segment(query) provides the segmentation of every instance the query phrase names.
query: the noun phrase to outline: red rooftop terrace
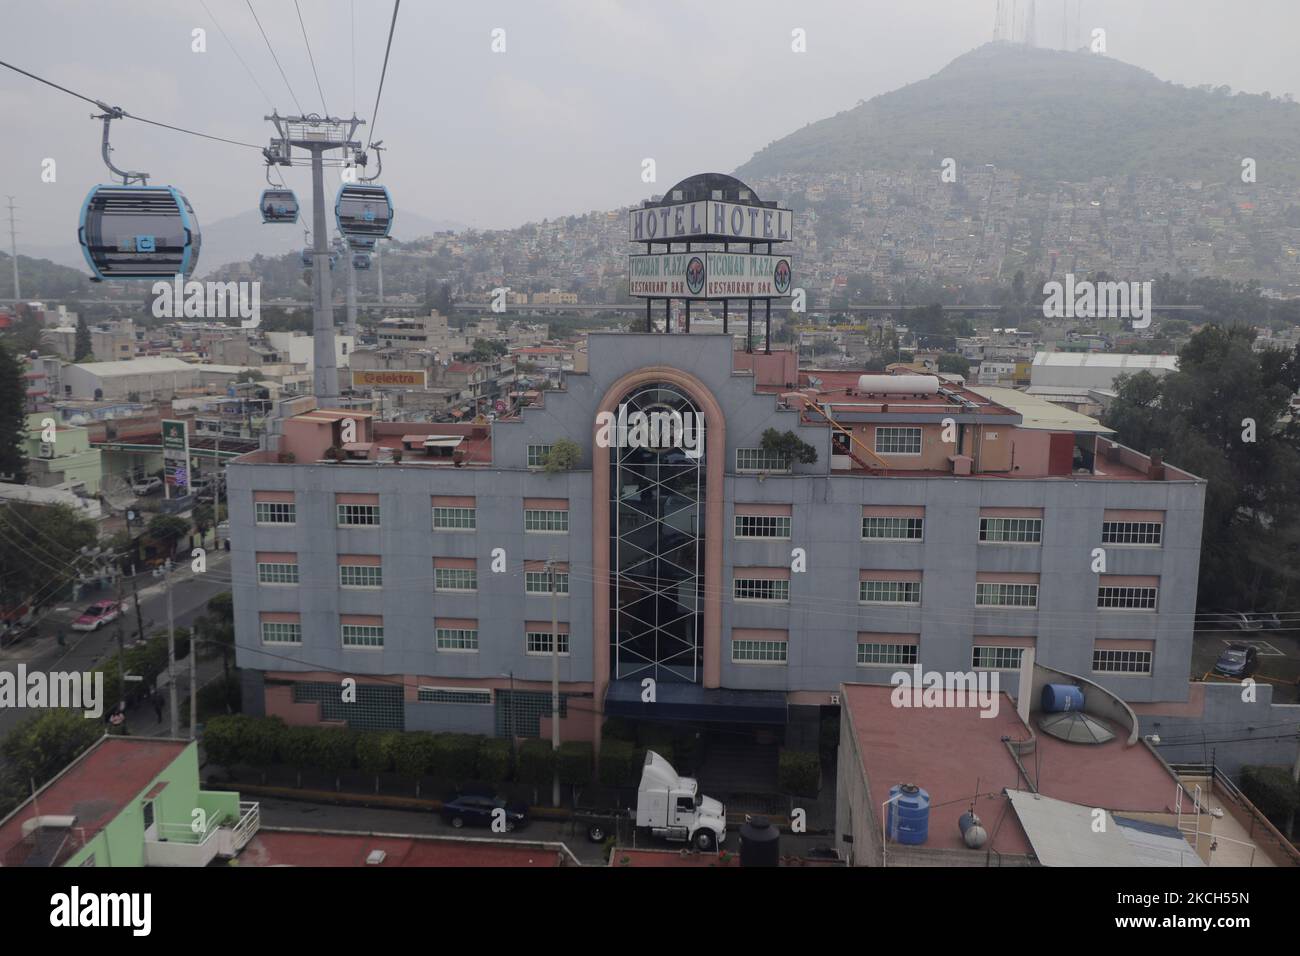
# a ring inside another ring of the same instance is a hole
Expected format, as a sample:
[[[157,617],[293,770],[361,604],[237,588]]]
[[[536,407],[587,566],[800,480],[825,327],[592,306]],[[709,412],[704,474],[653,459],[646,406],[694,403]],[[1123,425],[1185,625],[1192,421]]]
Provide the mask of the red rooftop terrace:
[[[1074,480],[1197,481],[1196,476],[1113,441],[1113,431],[1094,419],[1009,388],[967,386],[958,375],[878,375],[839,370],[798,369],[796,352],[749,353],[733,351],[733,374],[753,377],[754,401],[773,402],[776,408],[799,410],[801,425],[831,429],[831,473],[879,477],[1069,478]],[[398,466],[493,467],[492,423],[485,418],[454,423],[384,422],[368,411],[316,407],[313,397],[301,397],[281,403],[280,451],[253,451],[238,460],[247,463],[365,462]],[[920,453],[905,455],[880,451],[876,428],[920,428]]]

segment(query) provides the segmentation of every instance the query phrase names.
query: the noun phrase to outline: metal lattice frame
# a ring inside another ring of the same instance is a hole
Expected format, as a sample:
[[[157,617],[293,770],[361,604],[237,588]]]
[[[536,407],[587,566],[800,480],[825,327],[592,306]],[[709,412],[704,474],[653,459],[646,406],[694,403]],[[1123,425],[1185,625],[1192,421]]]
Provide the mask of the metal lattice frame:
[[[612,543],[613,592],[611,596],[614,679],[649,677],[659,680],[699,683],[704,579],[701,551],[704,506],[705,456],[683,461],[659,454],[657,461],[646,462],[646,450],[618,446],[612,449],[612,498],[614,537]],[[630,412],[665,406],[699,415],[699,408],[677,387],[658,383],[641,386],[624,400]],[[665,525],[680,531],[683,518],[690,523],[692,568],[668,559],[663,552]],[[663,513],[666,485],[686,473],[691,473],[690,494],[686,504]],[[625,476],[634,470],[635,480],[650,482],[642,491],[654,490],[649,509],[621,499]],[[649,598],[653,600],[652,619],[632,613],[629,608]],[[635,541],[649,527],[656,528],[650,550]],[[681,576],[661,579],[658,568],[665,564],[681,572]],[[636,561],[624,561],[625,546],[640,553]],[[638,513],[642,520],[630,522],[624,508]],[[674,625],[689,622],[685,635],[675,632]],[[650,575],[635,572],[650,563]],[[670,604],[680,612],[664,614]]]

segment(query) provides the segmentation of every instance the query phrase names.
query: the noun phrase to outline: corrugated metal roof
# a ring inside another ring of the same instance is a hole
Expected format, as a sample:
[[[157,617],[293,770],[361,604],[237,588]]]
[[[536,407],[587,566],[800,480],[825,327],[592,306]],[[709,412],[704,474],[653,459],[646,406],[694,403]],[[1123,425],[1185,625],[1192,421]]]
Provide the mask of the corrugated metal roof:
[[[158,356],[137,358],[121,361],[76,363],[75,367],[102,378],[116,376],[147,374],[193,370],[201,367],[174,358]]]
[[[1046,866],[1182,867],[1205,865],[1176,827],[1112,815],[1109,811],[1064,801],[1026,791],[1008,789],[1006,793],[1039,861]]]
[[[1178,367],[1178,359],[1176,355],[1161,355],[1090,352],[1086,353],[1066,352],[1036,352],[1032,364],[1037,367],[1077,367],[1115,368],[1123,371],[1134,372],[1142,370],[1161,369],[1167,371],[1176,371]]]
[[[1020,427],[1027,429],[1112,434],[1116,432],[1095,419],[1070,410],[1039,397],[1015,389],[998,386],[967,386],[967,390],[1014,411],[1023,417]]]

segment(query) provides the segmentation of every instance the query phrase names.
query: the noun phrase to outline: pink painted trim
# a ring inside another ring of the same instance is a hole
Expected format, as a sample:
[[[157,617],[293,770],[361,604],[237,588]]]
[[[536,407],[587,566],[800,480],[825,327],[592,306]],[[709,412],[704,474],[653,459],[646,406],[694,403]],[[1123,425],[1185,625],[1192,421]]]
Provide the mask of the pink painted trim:
[[[380,505],[379,495],[372,493],[335,493],[336,504],[343,505]]]
[[[1024,648],[1036,646],[1036,637],[1014,636],[1000,636],[976,635],[973,642],[973,646],[995,646],[1018,647]]]
[[[791,504],[767,503],[743,503],[737,502],[734,507],[734,515],[739,516],[792,516],[792,508]]]
[[[356,555],[340,554],[338,557],[338,565],[379,567],[382,566],[382,557],[378,555]]]
[[[523,507],[528,510],[562,510],[567,511],[569,508],[569,500],[558,498],[543,498],[525,497]]]
[[[256,552],[256,562],[261,563],[295,564],[299,562],[297,553],[291,552],[259,552]]]
[[[1155,645],[1155,640],[1096,638],[1095,643],[1095,649],[1104,650],[1129,650],[1154,651]]]
[[[343,614],[340,617],[340,625],[377,626],[383,626],[383,616],[367,615]]]
[[[478,623],[477,619],[435,618],[435,628],[478,630]]]
[[[761,580],[790,580],[790,569],[786,567],[773,568],[767,567],[735,567],[733,573],[733,578],[739,578]]]
[[[477,559],[471,558],[435,557],[433,561],[435,569],[465,569],[476,570],[477,564]]]
[[[863,505],[862,510],[862,517],[925,517],[925,506],[897,506]]]
[[[476,498],[473,496],[455,496],[435,495],[431,497],[431,503],[433,507],[451,507],[472,508],[476,507]]]
[[[254,491],[254,502],[281,503],[294,503],[296,494],[292,491]]]
[[[528,560],[524,562],[524,570],[527,572],[533,572],[544,571],[546,563],[544,560]],[[559,572],[568,572],[569,568],[568,562],[554,562],[553,567]]]
[[[860,570],[859,581],[914,582],[922,581],[922,571],[916,570]]]
[[[1099,575],[1098,587],[1153,587],[1158,588],[1160,583],[1160,576],[1132,576],[1106,575]]]
[[[1041,575],[1034,573],[985,572],[977,572],[976,578],[978,583],[1034,584],[1039,584]]]
[[[780,629],[746,628],[733,628],[731,634],[732,640],[755,640],[778,641],[788,641],[788,630]]]
[[[550,633],[552,625],[550,620],[543,621],[525,621],[525,632],[531,632]],[[557,622],[558,633],[563,634],[569,634],[569,626],[568,622],[562,621]]]
[[[981,507],[979,511],[979,517],[1029,518],[1042,518],[1044,514],[1043,508],[988,507]]]
[[[857,643],[901,644],[907,646],[919,645],[919,634],[880,633],[872,632],[857,632]]]
[[[259,612],[259,619],[261,623],[300,623],[300,612]]]

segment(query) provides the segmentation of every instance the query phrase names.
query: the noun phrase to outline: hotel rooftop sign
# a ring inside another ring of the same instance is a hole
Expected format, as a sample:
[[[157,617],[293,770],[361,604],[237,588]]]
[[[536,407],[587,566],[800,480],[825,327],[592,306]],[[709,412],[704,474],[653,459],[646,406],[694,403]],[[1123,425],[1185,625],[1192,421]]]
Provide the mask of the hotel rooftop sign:
[[[630,242],[718,241],[755,242],[783,242],[792,239],[793,212],[789,209],[710,199],[646,206],[630,211]]]

